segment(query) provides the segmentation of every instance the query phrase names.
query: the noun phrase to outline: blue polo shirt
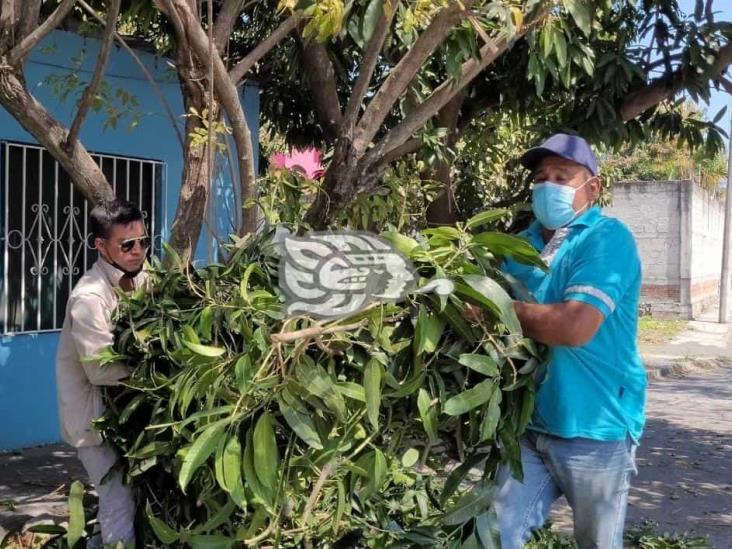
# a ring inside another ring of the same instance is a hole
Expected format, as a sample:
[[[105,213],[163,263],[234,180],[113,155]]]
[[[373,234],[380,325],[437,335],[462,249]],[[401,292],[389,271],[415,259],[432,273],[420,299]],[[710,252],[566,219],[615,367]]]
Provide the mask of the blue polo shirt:
[[[618,220],[602,215],[600,208],[595,207],[581,215],[568,225],[565,237],[548,246],[550,272],[508,260],[503,269],[523,283],[539,303],[548,304],[572,300],[587,303],[601,312],[605,318],[592,340],[580,347],[550,346],[548,362],[538,370],[536,405],[530,429],[566,438],[580,437],[608,441],[623,440],[629,435],[637,442],[643,431],[647,375],[637,349],[637,313],[641,282],[641,264],[634,239],[628,228]],[[540,253],[545,247],[540,223],[536,222],[522,233]]]

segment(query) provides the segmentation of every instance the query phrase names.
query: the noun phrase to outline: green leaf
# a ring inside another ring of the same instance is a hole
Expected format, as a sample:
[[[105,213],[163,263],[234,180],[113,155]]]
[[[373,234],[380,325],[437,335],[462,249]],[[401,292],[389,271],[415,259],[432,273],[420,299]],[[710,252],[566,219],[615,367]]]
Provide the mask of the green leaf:
[[[567,63],[567,44],[566,39],[563,33],[560,31],[554,34],[554,47],[559,65],[560,67],[564,67]]]
[[[244,452],[243,461],[243,469],[246,487],[250,489],[255,498],[262,502],[268,509],[272,513],[272,500],[271,493],[261,483],[255,471],[254,458],[254,443],[251,429],[247,434],[247,440]]]
[[[444,505],[460,485],[471,470],[485,460],[488,454],[483,453],[477,453],[467,457],[461,464],[450,472],[443,486],[442,492],[440,495],[440,503]]]
[[[563,0],[564,5],[565,7],[572,17],[580,30],[587,36],[591,34],[592,21],[589,4],[584,0]]]
[[[253,439],[254,445],[254,466],[256,474],[262,485],[266,488],[273,494],[276,490],[277,486],[279,462],[279,454],[271,415],[267,411],[260,416],[255,426]]]
[[[306,408],[301,404],[296,401],[297,397],[294,396],[285,389],[278,400],[280,410],[286,422],[299,437],[311,447],[317,449],[322,449],[323,445],[313,422]]]
[[[191,325],[184,325],[182,328],[184,338],[190,342],[197,344],[200,344],[200,340],[196,332]]]
[[[470,536],[461,543],[460,549],[484,549],[481,545],[476,532],[474,531]]]
[[[379,492],[386,477],[387,471],[388,469],[386,459],[382,451],[377,448],[374,449],[372,465],[369,474],[368,486],[367,491],[370,496]]]
[[[483,232],[472,237],[472,243],[486,248],[491,252],[496,255],[508,257],[518,262],[536,266],[544,270],[548,268],[541,258],[539,253],[527,239],[523,237],[495,232]]]
[[[63,526],[55,524],[36,524],[27,528],[28,532],[51,535],[55,536],[60,535],[66,534],[67,530]],[[1,542],[0,543],[0,547],[4,547]]]
[[[85,527],[85,521],[83,504],[84,486],[80,481],[75,481],[71,483],[69,498],[69,524],[66,536],[69,547],[74,547],[84,535]]]
[[[207,357],[212,358],[218,357],[222,355],[226,352],[226,348],[208,346],[190,342],[190,341],[184,339],[182,342],[186,347],[195,353],[199,355]]]
[[[178,532],[153,515],[149,502],[146,507],[146,512],[147,518],[153,531],[160,541],[166,546],[174,544],[179,540],[179,536]]]
[[[433,353],[436,349],[444,329],[445,322],[437,315],[432,313],[428,313],[424,307],[420,307],[415,330],[416,335],[415,340],[415,351],[417,354],[426,353]]]
[[[423,230],[422,234],[434,236],[448,240],[459,240],[462,234],[457,228],[449,226],[442,226]]]
[[[486,510],[492,502],[494,495],[494,491],[491,487],[479,485],[475,485],[472,490],[460,497],[453,507],[448,510],[443,516],[441,522],[446,525],[453,526],[462,524],[476,517]]]
[[[232,547],[236,541],[235,539],[220,535],[193,535],[186,541],[192,549],[228,549]]]
[[[493,380],[486,380],[479,383],[473,387],[448,399],[443,408],[444,413],[448,415],[455,416],[463,414],[480,406],[489,400],[495,388],[495,384]]]
[[[480,293],[499,307],[501,312],[500,319],[512,334],[522,334],[522,329],[515,311],[513,301],[506,291],[496,282],[492,279],[481,275],[465,275],[462,279],[476,291]]]
[[[301,385],[311,394],[321,399],[336,415],[339,420],[344,419],[346,410],[345,403],[341,394],[337,389],[330,375],[319,365],[314,364],[309,357],[303,357],[303,359],[296,367],[296,376]]]
[[[385,240],[389,241],[396,250],[408,258],[412,251],[420,247],[420,244],[413,238],[403,235],[396,231],[385,231],[380,234]],[[380,2],[381,4],[382,0],[374,0]]]
[[[425,389],[421,388],[419,390],[417,401],[418,408],[423,425],[423,427],[431,443],[438,441],[437,426],[437,413],[435,407],[431,405],[431,400],[429,395]]]
[[[493,377],[497,376],[499,373],[499,369],[497,363],[490,357],[483,354],[468,353],[460,355],[458,360],[460,364],[469,368],[486,376]]]
[[[495,209],[482,212],[470,218],[465,224],[465,229],[470,229],[498,221],[506,216],[510,212],[506,209]]]
[[[371,0],[368,5],[365,12],[362,24],[362,35],[364,43],[366,44],[370,41],[377,26],[380,22],[383,11],[382,4],[383,0]]]
[[[125,407],[120,414],[118,420],[119,424],[123,424],[127,422],[132,413],[147,399],[147,393],[142,393],[135,396]]]
[[[500,406],[502,399],[502,391],[497,388],[492,394],[480,426],[480,441],[495,440],[496,438],[496,430],[500,419],[501,411]]]
[[[355,400],[366,403],[365,389],[362,386],[356,383],[352,382],[337,382],[336,385],[337,390],[345,396],[351,399]]]
[[[367,414],[369,420],[375,431],[379,428],[379,413],[381,402],[381,387],[382,377],[381,364],[376,360],[372,358],[368,362],[364,370],[363,379],[363,384],[366,398]]]
[[[403,466],[409,468],[416,464],[419,458],[419,451],[414,448],[409,448],[403,455],[401,461]]]
[[[199,322],[199,326],[200,332],[206,340],[211,340],[212,336],[212,328],[214,317],[214,308],[211,306],[206,306],[201,312]]]
[[[338,533],[340,522],[345,512],[346,506],[346,492],[345,487],[342,480],[339,479],[337,483],[337,491],[338,491],[336,512],[333,517],[332,525],[332,529],[334,533]]]
[[[218,421],[208,426],[194,441],[190,446],[186,454],[178,476],[178,481],[182,491],[186,494],[186,488],[193,476],[195,472],[215,450],[226,427],[230,422],[230,418]]]
[[[241,356],[237,361],[235,365],[235,376],[238,389],[240,393],[244,393],[248,390],[252,377],[254,373],[252,367],[251,359],[248,353]]]
[[[362,31],[362,25],[358,24],[361,23],[357,17],[350,17],[347,26],[348,33],[360,49],[364,49],[365,47],[364,39],[361,33]]]
[[[248,303],[250,299],[248,292],[248,287],[249,279],[255,270],[260,274],[262,273],[261,269],[257,263],[250,263],[246,268],[243,274],[239,285],[240,291],[240,295],[244,301]]]
[[[719,123],[720,121],[723,117],[727,110],[728,106],[726,105],[721,109],[719,110],[713,119],[712,123],[715,124]]]
[[[550,23],[541,30],[540,37],[542,48],[543,54],[545,58],[549,57],[552,51],[553,43],[553,28]]]
[[[500,549],[501,547],[500,533],[495,512],[496,510],[492,509],[483,513],[476,518],[476,529],[483,549]]]
[[[221,475],[223,482],[222,486],[231,496],[233,502],[243,509],[246,505],[246,500],[244,496],[244,490],[242,478],[242,449],[237,432],[227,440],[221,457]]]
[[[533,414],[534,408],[535,395],[533,389],[525,391],[521,400],[521,408],[519,416],[518,427],[517,425],[518,432],[523,432],[524,430],[531,420]]]

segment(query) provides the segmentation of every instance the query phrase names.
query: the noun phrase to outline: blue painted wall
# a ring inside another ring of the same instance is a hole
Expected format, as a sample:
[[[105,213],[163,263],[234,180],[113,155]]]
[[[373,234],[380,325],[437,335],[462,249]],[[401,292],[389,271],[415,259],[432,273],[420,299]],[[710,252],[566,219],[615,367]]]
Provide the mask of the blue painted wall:
[[[0,451],[59,441],[58,417],[55,390],[55,355],[58,338],[58,332],[0,336]],[[113,47],[104,80],[112,90],[124,89],[139,102],[139,125],[133,129],[128,128],[131,117],[122,117],[116,128],[103,128],[108,115],[89,113],[79,137],[88,149],[95,152],[160,160],[166,164],[164,183],[166,187],[163,238],[167,238],[176,208],[182,168],[182,151],[171,124],[151,86],[131,57],[123,50]],[[89,80],[98,50],[98,41],[84,38],[72,33],[58,31],[53,33],[32,52],[26,68],[28,87],[41,103],[59,120],[68,126],[75,112],[75,97],[62,102],[52,88],[53,80],[75,72],[83,83]],[[154,77],[178,119],[178,124],[183,132],[183,110],[179,87],[173,69],[163,59],[148,53],[137,52]],[[229,169],[223,163],[215,186],[218,197],[213,202],[213,225],[223,240],[231,225],[227,218],[235,209]],[[0,107],[0,139],[36,143],[5,110]],[[258,88],[245,85],[242,92],[246,115],[253,135],[257,137],[259,115]],[[208,257],[209,243],[217,239],[202,238],[196,255],[203,261]]]

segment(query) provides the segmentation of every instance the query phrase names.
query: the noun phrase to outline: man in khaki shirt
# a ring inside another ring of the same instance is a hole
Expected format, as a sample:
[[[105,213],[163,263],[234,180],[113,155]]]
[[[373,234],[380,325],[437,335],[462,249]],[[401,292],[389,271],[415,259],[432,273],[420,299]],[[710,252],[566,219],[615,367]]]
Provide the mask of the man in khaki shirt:
[[[149,246],[149,240],[140,210],[130,202],[115,200],[96,207],[90,213],[91,230],[100,258],[75,286],[68,301],[58,349],[56,367],[57,389],[62,439],[78,449],[78,455],[99,495],[98,519],[101,527],[101,541],[105,544],[115,544],[120,541],[129,546],[134,546],[134,526],[135,504],[131,489],[123,484],[121,475],[116,473],[101,482],[117,459],[115,451],[105,444],[90,422],[103,414],[104,406],[99,386],[116,385],[130,374],[128,367],[121,364],[100,365],[97,361],[83,360],[98,354],[113,343],[113,325],[111,317],[118,304],[118,290],[129,292],[143,284],[146,276],[142,269]]]

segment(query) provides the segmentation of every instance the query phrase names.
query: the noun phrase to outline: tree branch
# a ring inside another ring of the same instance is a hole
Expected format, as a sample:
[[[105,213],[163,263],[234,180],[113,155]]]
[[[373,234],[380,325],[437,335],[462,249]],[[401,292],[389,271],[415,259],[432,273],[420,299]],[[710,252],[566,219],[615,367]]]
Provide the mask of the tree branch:
[[[14,26],[19,19],[19,15],[16,6],[20,4],[18,0],[0,0],[0,28],[6,28]]]
[[[42,0],[24,0],[18,29],[19,31],[16,40],[21,40],[32,32],[33,29],[37,27],[39,20],[40,11]]]
[[[342,121],[342,114],[340,102],[337,91],[337,85],[333,65],[324,46],[312,39],[306,40],[298,33],[298,42],[312,95],[316,112],[319,120],[329,138],[334,140],[338,136]]]
[[[154,78],[137,54],[115,30],[114,37],[118,43],[132,58],[138,66],[158,97],[175,132],[182,149],[185,149],[184,139],[177,122],[176,117],[164,95]],[[83,0],[78,0],[80,6],[100,23],[105,24],[104,19],[98,14]]]
[[[364,152],[375,136],[394,105],[426,61],[443,41],[456,23],[463,17],[467,15],[467,10],[472,4],[472,0],[467,0],[463,3],[453,0],[439,12],[409,50],[391,71],[370,102],[365,112],[359,121],[356,128],[353,141],[355,151]]]
[[[294,29],[295,29],[304,15],[299,11],[294,13],[283,22],[268,36],[262,41],[249,53],[236,64],[230,71],[230,75],[231,79],[234,83],[239,84],[256,63],[263,57]]]
[[[39,42],[59,25],[71,10],[76,0],[63,0],[60,4],[49,17],[32,32],[27,36],[23,38],[21,42],[10,51],[7,57],[10,64],[14,65],[24,59],[35,46]]]
[[[241,12],[243,4],[243,0],[226,0],[218,13],[213,28],[213,39],[216,49],[219,54],[223,53],[232,31]]]
[[[671,74],[657,78],[645,86],[631,93],[627,96],[618,110],[620,118],[624,121],[632,120],[648,109],[675,95],[686,87],[684,76],[685,66]],[[717,57],[711,69],[709,77],[715,80],[732,62],[732,43],[728,43],[717,50]]]
[[[447,129],[442,143],[447,153],[436,160],[431,176],[433,180],[439,182],[442,186],[442,190],[428,206],[426,212],[427,223],[431,225],[453,225],[456,220],[456,202],[451,169],[453,162],[447,159],[447,155],[454,147],[459,137],[458,122],[467,92],[465,88],[455,96],[439,111],[437,116],[439,127]]]
[[[389,32],[392,20],[396,11],[396,6],[392,5],[391,0],[384,0],[382,11],[382,16],[367,46],[359,69],[359,73],[343,117],[343,126],[349,136],[356,124],[362,103],[375,69],[386,38]]]
[[[480,59],[470,59],[462,64],[461,75],[457,81],[447,79],[433,91],[427,99],[420,104],[400,123],[388,132],[386,136],[368,153],[370,163],[381,163],[381,158],[404,143],[479,74],[499,57],[508,50],[511,44],[505,36],[500,37],[482,46]],[[528,24],[518,31],[514,37],[514,41],[522,37],[528,31]]]
[[[6,66],[0,72],[0,103],[59,163],[68,174],[74,186],[78,190],[93,204],[114,198],[114,192],[98,165],[83,146],[76,147],[71,151],[66,151],[63,146],[68,132],[26,89],[21,74],[18,69]]]
[[[719,81],[724,89],[728,94],[732,95],[732,81],[724,77],[720,77]]]
[[[176,17],[180,19],[181,28],[195,56],[205,65],[213,63],[215,84],[219,100],[228,117],[232,127],[232,131],[238,154],[238,162],[242,201],[246,203],[254,197],[255,181],[253,150],[250,131],[246,120],[237,89],[219,55],[209,56],[209,41],[197,17],[184,0],[159,0],[167,7],[168,17]],[[250,206],[251,215],[245,215],[240,234],[251,232],[256,228],[256,221],[255,210]]]
[[[404,156],[417,152],[420,148],[422,144],[422,140],[416,137],[412,137],[403,144],[390,151],[379,160],[379,165],[388,165]]]
[[[116,21],[120,10],[121,0],[111,0],[111,4],[108,8],[106,22],[94,71],[91,79],[84,91],[75,117],[72,123],[65,145],[68,148],[74,148],[81,127],[91,105],[95,98],[97,89],[103,77],[106,65],[108,60],[112,42],[115,33]]]

